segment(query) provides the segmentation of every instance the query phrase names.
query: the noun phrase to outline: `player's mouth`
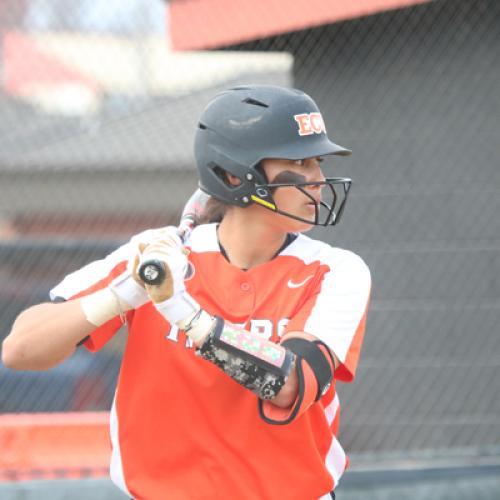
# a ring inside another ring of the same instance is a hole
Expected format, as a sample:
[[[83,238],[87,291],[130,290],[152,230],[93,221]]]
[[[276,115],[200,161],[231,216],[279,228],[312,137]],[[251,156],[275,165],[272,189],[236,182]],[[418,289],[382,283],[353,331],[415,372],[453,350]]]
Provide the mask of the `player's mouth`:
[[[315,201],[310,201],[305,204],[306,208],[308,212],[314,215],[319,208],[320,204],[320,200],[319,199],[315,199]]]
[[[313,206],[320,206],[321,202],[321,196],[315,195],[309,195],[309,199],[307,203],[307,205]]]

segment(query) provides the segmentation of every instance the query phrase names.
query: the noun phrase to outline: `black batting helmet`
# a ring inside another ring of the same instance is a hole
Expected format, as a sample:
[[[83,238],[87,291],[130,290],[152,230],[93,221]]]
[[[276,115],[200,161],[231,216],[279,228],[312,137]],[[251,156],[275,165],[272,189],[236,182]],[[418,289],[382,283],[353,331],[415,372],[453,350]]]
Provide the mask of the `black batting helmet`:
[[[313,99],[300,90],[268,85],[250,85],[236,87],[220,93],[211,100],[201,115],[196,133],[194,149],[199,173],[199,183],[202,190],[217,199],[228,204],[243,207],[256,203],[279,213],[297,218],[285,212],[281,212],[274,202],[272,194],[274,188],[286,186],[294,186],[308,196],[304,188],[312,184],[323,184],[329,187],[333,198],[331,203],[320,202],[326,212],[323,222],[319,221],[319,207],[317,207],[315,225],[334,225],[339,221],[352,181],[347,178],[327,178],[324,182],[309,183],[293,182],[270,184],[259,165],[263,159],[280,159],[299,160],[330,155],[350,156],[351,151],[336,144],[328,138],[321,113]],[[241,183],[236,186],[228,184],[224,172],[228,172],[240,179]],[[339,184],[343,186],[343,198],[335,212],[338,197],[334,187]]]

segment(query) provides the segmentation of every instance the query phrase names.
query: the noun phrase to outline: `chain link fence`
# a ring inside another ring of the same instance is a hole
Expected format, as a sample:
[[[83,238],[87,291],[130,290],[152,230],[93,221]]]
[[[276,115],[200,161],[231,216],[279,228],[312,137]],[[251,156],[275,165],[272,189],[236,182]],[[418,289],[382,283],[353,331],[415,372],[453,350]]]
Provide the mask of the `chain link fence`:
[[[334,162],[334,174],[351,176],[355,182],[341,225],[332,230],[314,230],[313,235],[334,245],[352,249],[365,258],[373,273],[373,297],[363,353],[356,383],[338,388],[344,406],[341,437],[348,451],[370,457],[382,452],[397,458],[417,453],[500,456],[500,135],[500,3],[496,0],[437,0],[327,24],[318,25],[206,51],[175,52],[169,47],[168,5],[160,0],[128,1],[4,0],[0,6],[0,339],[6,336],[16,315],[26,306],[48,299],[48,292],[65,274],[105,254],[134,233],[149,227],[175,223],[185,200],[197,185],[191,144],[197,117],[212,94],[233,84],[258,82],[297,86],[312,95],[321,107],[331,136],[355,152],[351,158]],[[125,332],[94,357],[82,350],[58,368],[45,373],[13,372],[0,365],[0,412],[20,412],[110,409]]]

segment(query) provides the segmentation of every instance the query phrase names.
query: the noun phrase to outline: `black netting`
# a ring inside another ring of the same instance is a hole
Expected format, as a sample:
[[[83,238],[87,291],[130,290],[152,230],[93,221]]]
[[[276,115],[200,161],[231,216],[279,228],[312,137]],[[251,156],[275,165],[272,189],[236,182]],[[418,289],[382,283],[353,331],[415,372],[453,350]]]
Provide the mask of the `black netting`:
[[[204,52],[170,53],[164,2],[153,0],[123,9],[123,2],[85,2],[4,0],[0,8],[1,58],[0,115],[0,338],[6,336],[16,315],[23,307],[46,299],[48,290],[70,271],[102,255],[140,229],[176,222],[183,204],[196,186],[192,149],[193,132],[200,112],[215,91],[236,83],[263,82],[297,86],[312,95],[320,106],[332,138],[354,151],[352,158],[335,160],[333,174],[353,177],[354,185],[340,226],[315,232],[317,237],[362,254],[373,272],[373,296],[362,357],[355,385],[340,387],[343,415],[341,438],[349,451],[358,453],[442,450],[497,453],[500,448],[500,133],[500,3],[496,0],[440,0]],[[0,366],[0,412],[109,409],[124,339],[120,338],[95,357],[83,352],[49,373],[17,373]]]

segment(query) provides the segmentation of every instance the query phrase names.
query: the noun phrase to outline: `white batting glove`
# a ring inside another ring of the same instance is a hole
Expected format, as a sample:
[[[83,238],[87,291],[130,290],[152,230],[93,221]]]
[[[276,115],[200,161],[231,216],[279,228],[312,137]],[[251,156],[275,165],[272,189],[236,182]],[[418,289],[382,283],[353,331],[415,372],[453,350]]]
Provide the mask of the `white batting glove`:
[[[183,325],[186,319],[190,319],[201,308],[186,290],[184,279],[188,264],[187,252],[184,248],[175,228],[169,227],[147,244],[140,247],[141,252],[140,261],[157,260],[164,264],[166,277],[160,285],[144,285],[156,308],[170,323],[179,326]]]
[[[112,281],[107,287],[82,298],[80,304],[87,320],[94,325],[98,327],[115,317],[120,316],[123,323],[125,322],[124,313],[130,310],[138,308],[151,300],[144,287],[138,282],[134,276],[133,268],[134,266],[133,261],[138,261],[135,255],[129,262],[126,270]]]
[[[108,287],[112,290],[117,297],[124,303],[125,310],[137,309],[151,300],[145,288],[139,280],[135,273],[136,263],[139,260],[137,255],[129,260],[126,271],[112,281]]]
[[[120,316],[124,322],[124,313],[130,310],[138,308],[150,301],[153,296],[157,300],[161,299],[159,290],[150,290],[151,298],[137,274],[137,269],[141,254],[141,249],[148,247],[150,253],[157,247],[153,245],[166,245],[172,247],[183,248],[175,227],[171,226],[163,228],[147,230],[133,237],[130,242],[131,253],[126,270],[112,281],[107,287],[81,299],[81,307],[88,321],[96,326],[100,326],[116,316]],[[179,283],[183,283],[183,280],[174,280]]]

